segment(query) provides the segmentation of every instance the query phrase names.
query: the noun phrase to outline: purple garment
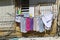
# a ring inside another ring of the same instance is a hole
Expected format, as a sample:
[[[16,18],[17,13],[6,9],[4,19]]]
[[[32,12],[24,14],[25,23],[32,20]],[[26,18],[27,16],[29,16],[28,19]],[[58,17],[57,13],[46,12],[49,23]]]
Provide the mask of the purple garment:
[[[30,18],[30,30],[33,30],[33,18]]]

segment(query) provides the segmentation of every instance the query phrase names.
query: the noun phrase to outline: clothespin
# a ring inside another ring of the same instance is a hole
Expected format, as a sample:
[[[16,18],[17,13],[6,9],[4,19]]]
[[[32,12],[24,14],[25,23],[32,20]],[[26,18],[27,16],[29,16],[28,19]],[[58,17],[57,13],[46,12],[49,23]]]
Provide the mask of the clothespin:
[[[32,18],[32,14],[31,13],[29,17]]]

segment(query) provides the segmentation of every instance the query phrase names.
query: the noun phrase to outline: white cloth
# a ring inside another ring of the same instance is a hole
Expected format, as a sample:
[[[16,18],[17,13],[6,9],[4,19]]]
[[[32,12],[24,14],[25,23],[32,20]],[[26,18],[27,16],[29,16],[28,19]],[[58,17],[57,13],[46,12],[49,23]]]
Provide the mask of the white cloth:
[[[53,17],[53,16],[52,12],[47,12],[49,13],[45,13],[42,17],[42,20],[45,25],[45,27],[47,30],[51,30],[48,28],[51,28]]]
[[[34,28],[33,26],[34,31],[40,32],[44,32],[45,28],[44,30],[44,26],[41,18],[39,17],[41,16],[36,16],[38,17],[34,18]]]
[[[39,31],[38,19],[38,17],[34,18],[34,25],[33,30],[35,31]]]
[[[24,13],[24,17],[29,17],[29,13]]]
[[[20,23],[21,19],[21,17],[20,16],[16,16],[15,21],[19,23]]]
[[[22,33],[26,33],[27,32],[26,29],[26,18],[21,17],[21,23],[20,21],[21,27],[20,25],[21,31]]]

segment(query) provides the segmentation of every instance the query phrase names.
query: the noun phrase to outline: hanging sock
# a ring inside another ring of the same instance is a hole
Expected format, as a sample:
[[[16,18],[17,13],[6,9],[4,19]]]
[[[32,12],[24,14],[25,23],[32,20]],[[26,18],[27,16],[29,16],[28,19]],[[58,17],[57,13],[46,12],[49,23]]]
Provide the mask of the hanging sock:
[[[39,31],[40,32],[44,32],[45,31],[44,26],[42,19],[42,18],[39,17],[38,19]]]
[[[30,18],[28,16],[26,19],[26,31],[30,31]]]
[[[21,25],[21,31],[22,33],[26,33],[27,32],[26,29],[26,18],[21,17],[21,23],[20,21]]]
[[[53,18],[53,14],[50,12],[48,13],[47,13],[42,16],[42,20],[45,25],[45,29],[48,30],[52,29],[51,28]]]
[[[33,18],[30,18],[30,28],[32,32],[33,29]]]

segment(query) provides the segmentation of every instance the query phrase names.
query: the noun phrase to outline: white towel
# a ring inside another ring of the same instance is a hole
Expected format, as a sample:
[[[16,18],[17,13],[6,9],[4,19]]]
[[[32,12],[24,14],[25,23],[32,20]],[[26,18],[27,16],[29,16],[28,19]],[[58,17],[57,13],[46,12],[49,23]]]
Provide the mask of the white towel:
[[[48,28],[50,30],[49,28],[51,28],[53,17],[53,16],[52,12],[48,12],[46,13],[42,16],[42,20],[45,25],[45,28]]]

